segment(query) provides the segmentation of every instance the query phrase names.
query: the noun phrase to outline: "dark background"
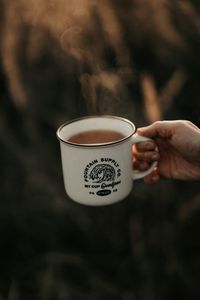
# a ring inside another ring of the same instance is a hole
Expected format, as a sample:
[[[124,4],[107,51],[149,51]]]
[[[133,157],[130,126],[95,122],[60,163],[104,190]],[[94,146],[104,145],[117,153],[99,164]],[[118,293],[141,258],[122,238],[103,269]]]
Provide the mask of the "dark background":
[[[59,144],[56,138],[56,129],[65,121],[85,115],[110,113],[129,118],[138,126],[144,126],[157,120],[170,119],[187,119],[200,126],[199,80],[200,76],[200,5],[198,0],[170,1],[140,0],[66,1],[47,1],[1,0],[0,5],[0,195],[0,299],[19,300],[28,299],[55,300],[137,300],[200,299],[200,242],[199,238],[200,222],[200,198],[199,183],[164,180],[154,186],[145,186],[142,181],[136,182],[134,190],[126,200],[110,206],[100,207],[88,207],[77,204],[69,199],[64,191],[61,166]]]

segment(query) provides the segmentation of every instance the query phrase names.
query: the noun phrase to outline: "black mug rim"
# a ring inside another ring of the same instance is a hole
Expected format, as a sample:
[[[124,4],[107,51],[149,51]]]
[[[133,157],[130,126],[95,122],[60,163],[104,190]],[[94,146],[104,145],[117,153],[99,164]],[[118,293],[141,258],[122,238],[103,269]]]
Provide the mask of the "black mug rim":
[[[68,121],[64,123],[57,129],[56,133],[58,140],[65,144],[76,147],[91,148],[99,147],[103,147],[121,143],[127,140],[135,133],[136,129],[135,125],[129,120],[123,117],[112,115],[92,115],[88,116],[85,116],[78,118],[73,119]],[[90,144],[82,144],[70,142],[62,138],[60,134],[61,130],[65,127],[73,123],[84,120],[88,119],[92,119],[97,118],[101,119],[102,118],[109,119],[113,119],[117,120],[122,121],[129,124],[132,128],[132,133],[119,140],[118,140],[111,142],[100,143]]]

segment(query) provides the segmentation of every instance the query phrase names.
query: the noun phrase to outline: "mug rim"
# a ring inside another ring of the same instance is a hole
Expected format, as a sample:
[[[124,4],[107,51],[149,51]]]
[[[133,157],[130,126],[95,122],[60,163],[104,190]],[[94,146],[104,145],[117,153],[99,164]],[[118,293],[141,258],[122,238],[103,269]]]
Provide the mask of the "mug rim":
[[[56,135],[59,141],[63,142],[65,144],[76,147],[82,148],[90,148],[110,146],[112,145],[121,143],[127,140],[135,133],[136,129],[135,125],[128,119],[123,117],[112,115],[88,115],[90,116],[85,116],[77,118],[72,119],[60,125],[56,132]],[[71,124],[79,121],[89,119],[93,119],[97,118],[100,119],[102,118],[119,120],[129,124],[132,128],[132,133],[119,140],[114,141],[110,142],[101,143],[89,144],[82,144],[70,142],[66,140],[63,139],[60,134],[61,130],[65,127]]]

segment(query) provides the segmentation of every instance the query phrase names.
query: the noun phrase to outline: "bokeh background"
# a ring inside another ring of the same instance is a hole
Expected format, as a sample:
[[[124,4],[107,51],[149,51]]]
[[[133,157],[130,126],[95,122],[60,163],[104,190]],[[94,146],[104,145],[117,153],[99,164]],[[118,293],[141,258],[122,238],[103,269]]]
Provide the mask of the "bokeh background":
[[[114,114],[129,118],[139,127],[164,119],[187,119],[200,126],[200,58],[200,2],[196,0],[92,0],[1,0],[0,5],[0,228],[0,300],[139,300],[200,299],[200,195],[199,182],[162,181],[154,186],[145,186],[142,181],[136,182],[134,190],[127,199],[114,205],[96,208],[79,205],[70,200],[64,192],[59,145],[55,134],[59,125],[70,119],[92,114]]]

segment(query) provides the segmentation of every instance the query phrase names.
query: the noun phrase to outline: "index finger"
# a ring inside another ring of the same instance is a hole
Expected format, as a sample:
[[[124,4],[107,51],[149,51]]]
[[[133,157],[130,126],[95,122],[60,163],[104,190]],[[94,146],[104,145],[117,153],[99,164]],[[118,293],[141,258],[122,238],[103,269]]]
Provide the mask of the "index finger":
[[[138,152],[139,151],[150,151],[155,149],[156,147],[156,146],[155,142],[151,141],[147,141],[145,142],[141,142],[136,144],[135,146]]]

